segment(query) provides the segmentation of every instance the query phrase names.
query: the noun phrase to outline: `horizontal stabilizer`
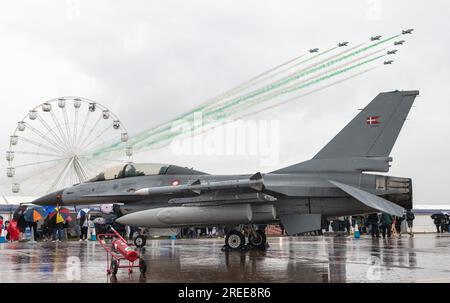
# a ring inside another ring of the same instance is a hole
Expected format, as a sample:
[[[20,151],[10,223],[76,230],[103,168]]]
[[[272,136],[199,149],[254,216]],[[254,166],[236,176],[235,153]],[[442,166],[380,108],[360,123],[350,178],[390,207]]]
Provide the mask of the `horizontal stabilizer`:
[[[403,208],[385,199],[357,188],[341,183],[334,181],[329,180],[329,182],[336,186],[354,198],[371,208],[393,215],[401,217],[404,212]]]

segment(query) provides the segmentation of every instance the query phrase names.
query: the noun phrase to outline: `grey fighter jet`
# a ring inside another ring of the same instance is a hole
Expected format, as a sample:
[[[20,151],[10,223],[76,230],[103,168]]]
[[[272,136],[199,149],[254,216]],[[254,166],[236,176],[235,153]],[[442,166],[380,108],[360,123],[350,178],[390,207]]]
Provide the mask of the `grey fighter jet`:
[[[339,44],[338,42],[338,47],[340,47],[347,46],[349,42],[340,42]]]
[[[370,39],[371,41],[380,40],[380,38],[383,36],[380,35],[376,35],[378,36],[372,36]]]
[[[395,53],[399,50],[388,50],[387,53],[388,55],[393,54],[397,54]]]
[[[257,224],[282,223],[289,235],[321,229],[321,221],[326,218],[380,212],[401,216],[405,208],[412,209],[412,182],[410,178],[394,177],[375,172],[388,173],[391,160],[390,153],[419,91],[393,91],[379,94],[324,147],[310,160],[264,174],[258,173],[246,175],[213,175],[203,172],[170,164],[137,164],[131,163],[104,171],[89,181],[60,190],[37,199],[32,203],[40,205],[71,205],[115,203],[117,212],[121,214],[117,222],[126,225],[154,228],[176,228],[188,226],[204,226],[219,225],[232,227],[226,236],[225,248],[241,249],[247,243],[243,233],[244,225],[249,232],[248,243],[254,247],[264,247],[266,242],[264,232],[256,228]]]
[[[401,41],[396,41],[395,40],[394,45],[404,45],[402,44],[406,41],[405,40],[399,40]]]
[[[414,29],[409,29],[405,30],[402,30],[402,34],[404,35],[405,34],[412,34],[412,33]]]
[[[310,53],[314,53],[319,51],[319,48],[314,48],[309,50]]]
[[[395,61],[391,60],[386,60],[388,61],[384,61],[384,65],[389,65],[393,63]]]

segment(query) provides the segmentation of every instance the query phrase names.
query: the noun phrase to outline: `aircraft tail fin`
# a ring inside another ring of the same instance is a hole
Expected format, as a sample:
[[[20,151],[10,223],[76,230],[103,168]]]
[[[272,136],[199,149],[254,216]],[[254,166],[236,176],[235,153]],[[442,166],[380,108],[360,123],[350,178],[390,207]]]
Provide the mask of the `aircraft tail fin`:
[[[323,148],[310,160],[278,170],[272,173],[290,173],[306,171],[378,171],[387,172],[389,169],[389,162],[392,160],[389,155],[392,149],[406,118],[419,91],[414,90],[412,91],[397,91],[381,93],[374,99]]]

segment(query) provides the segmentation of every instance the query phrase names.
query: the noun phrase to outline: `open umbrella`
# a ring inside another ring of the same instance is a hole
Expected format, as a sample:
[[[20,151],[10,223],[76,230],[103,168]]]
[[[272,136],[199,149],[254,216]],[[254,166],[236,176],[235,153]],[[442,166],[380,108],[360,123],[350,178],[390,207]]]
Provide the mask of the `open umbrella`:
[[[60,223],[64,223],[69,216],[70,214],[70,210],[66,208],[60,207],[56,207],[54,211],[51,212],[48,216],[49,222],[56,223],[56,224]]]
[[[23,215],[24,215],[26,221],[29,222],[36,222],[42,219],[46,216],[46,212],[44,208],[39,206],[34,206],[32,207],[28,207],[25,211]]]
[[[113,212],[113,208],[114,208],[113,204],[103,204],[101,205],[100,206],[100,211],[104,214],[109,214]]]
[[[13,219],[16,221],[18,221],[20,217],[22,217],[23,216],[25,211],[27,207],[23,205],[19,206],[14,212],[13,215]]]
[[[90,211],[90,209],[88,208],[84,208],[82,209],[77,213],[77,217],[75,218],[80,219],[82,217],[86,216]]]

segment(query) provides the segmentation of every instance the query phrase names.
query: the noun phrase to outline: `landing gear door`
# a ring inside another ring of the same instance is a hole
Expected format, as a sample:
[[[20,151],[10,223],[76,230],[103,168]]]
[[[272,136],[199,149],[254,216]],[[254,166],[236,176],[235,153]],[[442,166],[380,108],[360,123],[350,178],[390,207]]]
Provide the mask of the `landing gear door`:
[[[321,214],[289,214],[285,215],[280,215],[280,219],[287,233],[290,235],[313,231],[321,229]]]

